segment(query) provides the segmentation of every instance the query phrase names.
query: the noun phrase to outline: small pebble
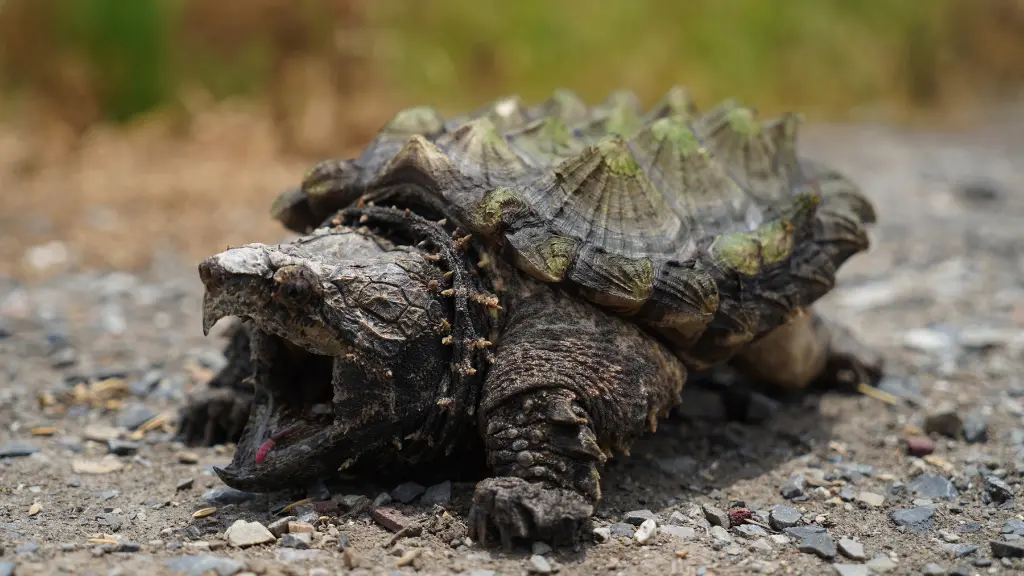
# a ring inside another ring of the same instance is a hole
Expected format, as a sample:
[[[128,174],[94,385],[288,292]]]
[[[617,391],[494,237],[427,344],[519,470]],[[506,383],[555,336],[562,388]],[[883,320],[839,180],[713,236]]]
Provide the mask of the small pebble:
[[[867,556],[862,544],[849,538],[841,538],[838,543],[838,549],[841,553],[849,558],[856,560],[866,560]]]
[[[278,546],[282,547],[300,549],[308,549],[311,543],[311,533],[287,533],[282,536],[278,542]]]
[[[616,537],[633,537],[636,528],[631,524],[620,522],[608,526],[611,536]]]
[[[963,422],[960,417],[955,406],[949,403],[945,403],[940,405],[930,412],[926,416],[923,428],[926,433],[937,433],[954,439],[959,438],[963,428]]]
[[[934,442],[928,437],[915,436],[906,438],[907,453],[912,456],[922,457],[933,453],[935,448]]]
[[[885,501],[885,496],[876,493],[865,491],[861,491],[857,497],[857,501],[861,502],[870,507],[878,507],[883,505]]]
[[[528,563],[528,568],[530,572],[541,574],[549,574],[553,572],[551,565],[545,557],[535,554],[530,557]]]
[[[258,522],[250,522],[240,519],[234,522],[225,532],[225,536],[230,543],[237,547],[247,547],[271,542],[275,540],[275,536],[264,526]]]
[[[638,528],[634,535],[635,540],[642,545],[646,544],[657,535],[657,525],[654,519],[647,519]]]
[[[728,514],[719,508],[710,504],[703,504],[701,507],[705,517],[713,526],[721,526],[727,528],[730,526],[730,520]]]
[[[988,423],[983,415],[973,412],[965,417],[963,423],[963,433],[965,441],[969,443],[983,443],[988,441]]]
[[[450,481],[446,481],[433,485],[427,488],[421,499],[421,505],[429,507],[436,505],[447,506],[451,500],[451,495],[452,485]]]
[[[790,527],[795,526],[799,523],[802,516],[799,511],[791,507],[783,505],[776,505],[771,510],[769,517],[769,525],[776,530],[783,530]]]
[[[399,485],[391,491],[390,495],[394,500],[404,504],[408,504],[425,492],[426,488],[416,482],[406,482]]]
[[[802,475],[798,474],[789,478],[787,482],[780,488],[780,492],[783,497],[787,499],[793,499],[802,496],[806,487],[806,478]]]

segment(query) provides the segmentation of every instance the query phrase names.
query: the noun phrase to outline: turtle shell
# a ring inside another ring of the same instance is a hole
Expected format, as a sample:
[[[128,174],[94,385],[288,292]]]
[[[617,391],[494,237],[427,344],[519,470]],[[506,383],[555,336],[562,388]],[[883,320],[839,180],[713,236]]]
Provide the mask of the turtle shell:
[[[430,106],[405,109],[389,122],[357,159],[322,161],[308,172],[299,188],[283,193],[274,204],[273,216],[300,233],[320,224],[338,210],[357,202],[388,203],[445,218],[476,238],[494,243],[519,270],[542,281],[557,283],[602,307],[632,318],[664,336],[693,367],[707,367],[728,358],[742,346],[785,322],[833,288],[836,269],[850,256],[869,247],[865,226],[874,221],[873,208],[851,181],[827,166],[797,157],[798,114],[758,121],[756,111],[730,99],[701,114],[684,88],[674,87],[652,109],[644,111],[633,93],[617,91],[600,104],[589,108],[572,91],[560,90],[537,107],[526,108],[518,97],[504,98],[471,113],[448,120]]]

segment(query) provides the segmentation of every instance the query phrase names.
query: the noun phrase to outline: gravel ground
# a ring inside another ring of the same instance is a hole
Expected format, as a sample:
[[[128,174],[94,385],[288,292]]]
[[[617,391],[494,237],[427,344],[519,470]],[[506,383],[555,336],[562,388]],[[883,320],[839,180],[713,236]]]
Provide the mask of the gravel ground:
[[[231,446],[189,450],[171,441],[177,407],[223,363],[221,336],[202,337],[199,318],[201,292],[192,254],[175,256],[138,231],[129,241],[156,254],[145,269],[108,273],[73,267],[43,250],[25,260],[50,267],[46,278],[29,283],[0,275],[0,521],[0,576],[61,573],[88,574],[357,574],[594,574],[1008,574],[1024,570],[1024,511],[1019,500],[1024,459],[1024,131],[1020,116],[968,133],[914,133],[870,126],[809,127],[804,148],[853,175],[877,204],[880,216],[872,250],[844,267],[838,287],[820,305],[886,355],[889,373],[880,385],[891,400],[835,393],[778,399],[755,395],[741,399],[692,385],[680,410],[653,435],[607,466],[595,540],[578,550],[550,550],[544,545],[508,553],[466,542],[463,520],[470,504],[471,478],[436,484],[436,479],[408,478],[377,486],[365,479],[282,494],[254,495],[229,491],[210,470],[231,460]],[[249,521],[272,527],[278,540],[241,547],[273,538]]]

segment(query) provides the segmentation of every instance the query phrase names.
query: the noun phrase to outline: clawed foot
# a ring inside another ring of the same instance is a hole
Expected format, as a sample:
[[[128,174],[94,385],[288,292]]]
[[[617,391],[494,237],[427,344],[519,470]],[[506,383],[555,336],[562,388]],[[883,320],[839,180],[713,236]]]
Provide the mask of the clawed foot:
[[[883,376],[884,359],[878,351],[867,346],[861,341],[845,326],[822,319],[826,325],[830,337],[827,365],[819,381],[827,387],[853,389],[859,384],[874,385]]]
[[[510,549],[514,539],[545,541],[553,545],[576,545],[584,533],[590,529],[593,506],[580,494],[571,490],[549,487],[541,483],[531,483],[523,479],[514,477],[495,477],[477,483],[469,516],[469,534],[483,546],[487,546],[487,533],[489,526],[497,528],[503,547]]]
[[[237,441],[246,425],[252,400],[252,396],[230,388],[212,388],[191,399],[182,411],[178,435],[187,445],[213,445]]]

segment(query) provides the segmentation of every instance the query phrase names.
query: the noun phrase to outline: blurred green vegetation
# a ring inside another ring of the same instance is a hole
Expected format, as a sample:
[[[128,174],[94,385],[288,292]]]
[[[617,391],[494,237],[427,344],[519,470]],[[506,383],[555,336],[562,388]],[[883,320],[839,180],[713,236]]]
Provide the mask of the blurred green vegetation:
[[[652,102],[672,84],[685,84],[702,104],[733,95],[768,111],[799,108],[812,116],[837,117],[861,107],[901,109],[933,107],[981,91],[1003,91],[1024,81],[1024,3],[1008,0],[223,0],[0,0],[0,72],[6,94],[29,95],[74,110],[79,122],[122,121],[175,102],[184,84],[200,85],[215,97],[302,91],[287,84],[282,64],[298,56],[319,58],[328,63],[333,88],[348,95],[364,90],[386,91],[403,104],[426,102],[447,109],[465,108],[506,93],[519,93],[528,101],[542,100],[557,86],[571,87],[592,102],[618,87],[632,88],[646,102]]]

